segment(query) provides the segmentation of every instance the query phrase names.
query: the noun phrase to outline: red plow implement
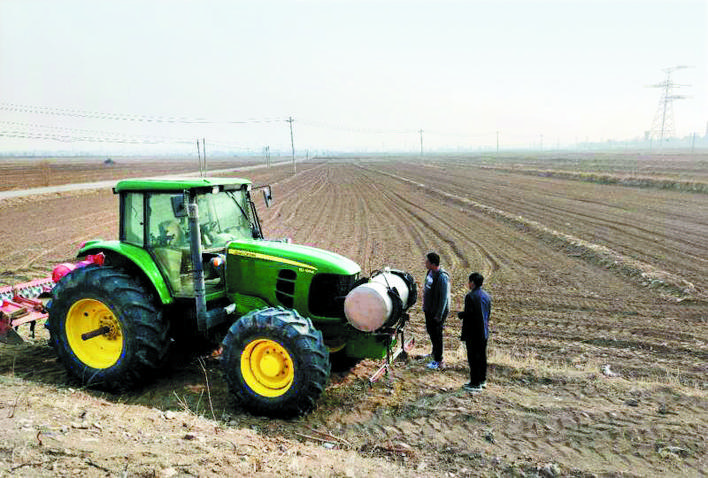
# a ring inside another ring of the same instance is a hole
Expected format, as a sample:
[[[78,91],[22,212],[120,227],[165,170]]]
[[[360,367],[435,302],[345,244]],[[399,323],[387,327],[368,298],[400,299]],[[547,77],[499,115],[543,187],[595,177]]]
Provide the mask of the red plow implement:
[[[18,326],[29,322],[33,339],[36,322],[48,318],[48,312],[41,297],[48,297],[55,284],[63,277],[77,268],[84,267],[92,264],[103,265],[105,258],[104,254],[100,253],[95,255],[89,255],[82,261],[75,263],[62,263],[55,267],[51,277],[37,279],[24,283],[0,287],[0,342],[10,344],[18,344],[24,341],[16,331]]]
[[[36,322],[47,318],[47,311],[43,302],[40,298],[49,294],[54,285],[52,278],[44,278],[10,286],[0,287],[0,336],[0,342],[11,344],[18,344],[24,341],[16,331],[20,325],[29,323],[33,338]]]

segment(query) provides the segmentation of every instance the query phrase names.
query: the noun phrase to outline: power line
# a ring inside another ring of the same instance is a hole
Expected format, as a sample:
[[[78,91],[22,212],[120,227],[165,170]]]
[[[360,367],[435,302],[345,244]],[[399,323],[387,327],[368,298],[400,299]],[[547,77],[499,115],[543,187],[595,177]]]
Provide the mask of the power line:
[[[186,144],[192,142],[181,138],[153,136],[142,136],[128,135],[121,133],[93,130],[43,125],[35,123],[27,123],[8,121],[0,121],[0,126],[4,125],[9,128],[0,131],[1,136],[34,139],[48,139],[65,142],[79,141],[109,143],[154,144]]]
[[[0,103],[0,110],[17,113],[24,113],[55,116],[65,116],[77,118],[86,118],[119,121],[176,124],[254,124],[286,122],[288,119],[280,118],[270,118],[239,120],[214,120],[203,118],[177,117],[169,116],[157,116],[130,114],[100,112],[41,106]]]
[[[204,125],[245,125],[283,123],[290,123],[290,118],[281,118],[283,117],[239,120],[216,120],[198,117],[145,115],[92,111],[34,105],[27,105],[7,103],[0,103],[0,111],[4,111],[23,114],[31,114],[49,116],[58,116],[85,119],[92,119],[141,123],[165,124]],[[420,131],[413,129],[383,129],[355,127],[315,121],[300,120],[300,125],[312,127],[360,134],[399,135],[418,135]],[[433,136],[465,138],[494,136],[495,132],[458,133],[447,131],[438,131],[426,129],[426,133]]]
[[[164,140],[151,138],[119,137],[107,138],[109,137],[82,136],[50,132],[44,132],[21,130],[4,130],[0,132],[0,136],[5,137],[28,139],[50,140],[69,143],[74,142],[106,143],[121,144],[191,144],[191,141],[181,140]]]

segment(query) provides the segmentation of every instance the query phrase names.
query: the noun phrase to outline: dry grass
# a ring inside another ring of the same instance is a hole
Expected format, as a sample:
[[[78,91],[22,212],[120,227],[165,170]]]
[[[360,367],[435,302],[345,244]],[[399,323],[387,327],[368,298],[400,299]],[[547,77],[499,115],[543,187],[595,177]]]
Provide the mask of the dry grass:
[[[547,360],[528,350],[510,350],[493,347],[489,349],[488,360],[490,366],[501,366],[516,370],[518,377],[531,372],[535,375],[564,380],[577,380],[582,379],[595,380],[603,374],[603,369],[607,363],[597,359],[592,359],[570,364],[562,360]],[[611,378],[611,383],[616,383],[619,389],[638,388],[650,389],[660,386],[668,386],[680,393],[698,397],[708,397],[708,390],[702,389],[698,383],[689,381],[693,385],[687,385],[679,369],[675,368],[652,372],[651,376],[627,379],[620,375]]]

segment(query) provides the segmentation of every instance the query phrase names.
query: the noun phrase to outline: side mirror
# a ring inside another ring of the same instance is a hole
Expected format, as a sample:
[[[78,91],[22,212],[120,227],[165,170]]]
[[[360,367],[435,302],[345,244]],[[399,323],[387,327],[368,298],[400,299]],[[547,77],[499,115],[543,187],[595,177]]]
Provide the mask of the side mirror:
[[[183,217],[187,217],[187,210],[185,207],[184,199],[184,195],[176,195],[171,197],[171,203],[174,215],[174,216],[178,218]]]
[[[270,208],[272,201],[272,193],[271,188],[269,185],[264,187],[262,191],[263,193],[264,201],[266,205],[266,207]]]

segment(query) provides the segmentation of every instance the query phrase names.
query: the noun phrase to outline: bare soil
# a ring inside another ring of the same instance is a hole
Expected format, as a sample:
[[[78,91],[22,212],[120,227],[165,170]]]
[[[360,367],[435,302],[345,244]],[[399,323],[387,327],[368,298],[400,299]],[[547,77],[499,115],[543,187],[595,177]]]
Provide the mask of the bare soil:
[[[453,311],[445,329],[445,370],[434,372],[425,367],[429,345],[419,305],[415,305],[409,330],[418,344],[408,359],[395,364],[388,376],[370,386],[368,378],[380,364],[365,360],[346,375],[333,375],[316,411],[296,420],[275,420],[247,415],[231,401],[216,358],[209,355],[173,361],[157,382],[127,394],[113,395],[82,388],[71,382],[49,348],[46,331],[40,326],[34,339],[23,326],[24,345],[0,347],[0,476],[511,476],[638,477],[707,475],[708,393],[708,194],[604,184],[513,171],[520,164],[543,170],[597,171],[599,162],[612,165],[612,174],[639,172],[644,176],[708,178],[708,164],[704,156],[663,157],[448,157],[315,159],[298,165],[296,174],[289,165],[232,173],[274,186],[274,207],[260,210],[267,237],[291,236],[293,241],[336,251],[358,262],[367,273],[385,266],[407,270],[423,281],[423,255],[434,249],[453,280]],[[0,200],[0,285],[48,276],[56,264],[73,260],[81,240],[117,237],[117,199],[109,189]],[[494,300],[487,390],[473,396],[461,388],[469,375],[455,312],[461,308],[469,272],[482,271]],[[197,169],[187,162],[131,162],[131,177]],[[87,174],[77,162],[67,169],[52,161],[52,177],[65,182],[84,181]],[[85,158],[92,181],[116,179],[115,166]],[[4,190],[29,187],[29,173],[6,175],[0,162]]]

